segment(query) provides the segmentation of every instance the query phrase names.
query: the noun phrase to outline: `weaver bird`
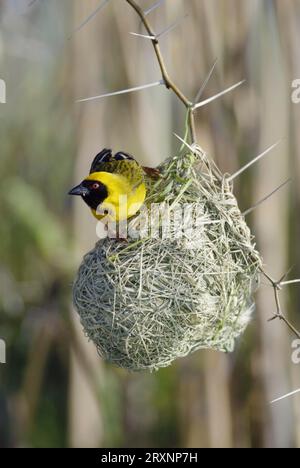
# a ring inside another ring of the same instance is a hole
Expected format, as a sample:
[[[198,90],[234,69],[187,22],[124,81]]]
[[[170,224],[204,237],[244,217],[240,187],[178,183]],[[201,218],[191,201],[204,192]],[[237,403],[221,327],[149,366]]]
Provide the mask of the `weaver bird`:
[[[134,158],[125,152],[119,152],[113,155],[111,149],[103,149],[94,159],[91,166],[89,176],[84,179],[81,183],[68,192],[72,195],[80,195],[85,202],[90,208],[94,216],[100,220],[105,216],[110,216],[112,220],[119,221],[124,220],[134,215],[141,207],[145,199],[146,193],[146,189],[144,179],[144,172],[153,177],[158,175],[158,170],[140,166]]]

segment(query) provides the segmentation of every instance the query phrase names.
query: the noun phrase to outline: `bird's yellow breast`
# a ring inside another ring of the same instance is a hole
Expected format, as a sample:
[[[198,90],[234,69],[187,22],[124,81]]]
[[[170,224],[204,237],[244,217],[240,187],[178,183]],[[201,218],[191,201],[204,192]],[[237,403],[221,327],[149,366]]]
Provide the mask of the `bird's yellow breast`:
[[[126,177],[120,174],[109,173],[105,172],[94,172],[87,177],[87,180],[95,180],[100,182],[105,185],[108,191],[108,196],[98,207],[97,211],[92,209],[93,214],[99,221],[105,216],[109,216],[115,221],[120,221],[131,217],[140,209],[145,199],[146,193],[146,188],[144,182],[142,182],[136,186],[131,185]]]

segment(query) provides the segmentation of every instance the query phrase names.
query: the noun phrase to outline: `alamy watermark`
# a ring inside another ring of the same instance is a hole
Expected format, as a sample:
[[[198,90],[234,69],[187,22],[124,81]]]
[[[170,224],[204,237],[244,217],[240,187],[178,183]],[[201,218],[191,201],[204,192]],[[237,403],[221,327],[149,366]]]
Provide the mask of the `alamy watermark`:
[[[300,339],[296,339],[292,342],[291,347],[292,349],[291,360],[294,364],[300,365]],[[299,388],[280,396],[270,401],[270,404],[281,402],[281,401],[299,394],[300,392],[300,388]]]
[[[0,339],[0,364],[5,364],[6,362],[6,344],[4,340],[2,339]]]
[[[292,352],[291,359],[294,364],[300,364],[300,339],[297,339],[293,341],[291,346],[292,346],[293,351]]]
[[[299,104],[300,102],[300,79],[294,79],[292,83],[292,88],[293,90],[291,96],[292,102],[295,104]]]
[[[6,84],[4,80],[2,79],[0,79],[0,103],[6,103]]]
[[[121,195],[119,202],[118,209],[114,206],[105,202],[97,207],[96,213],[101,220],[97,223],[96,232],[97,236],[102,239],[106,237],[112,238],[127,239],[129,238],[133,240],[150,238],[155,239],[180,239],[184,241],[184,247],[187,249],[194,249],[201,248],[206,225],[220,223],[220,220],[211,219],[209,215],[204,212],[203,205],[196,203],[191,203],[177,204],[173,206],[165,202],[159,203],[152,203],[148,208],[145,205],[133,207],[133,205],[127,206],[127,199],[126,195]],[[127,219],[127,215],[131,209],[133,213],[138,212],[137,217]]]

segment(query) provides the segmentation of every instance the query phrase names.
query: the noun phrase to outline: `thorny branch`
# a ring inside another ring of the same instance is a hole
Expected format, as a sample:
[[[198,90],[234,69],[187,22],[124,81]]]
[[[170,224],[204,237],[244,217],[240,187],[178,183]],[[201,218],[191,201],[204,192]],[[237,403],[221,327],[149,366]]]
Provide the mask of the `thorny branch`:
[[[273,288],[274,294],[275,303],[276,307],[276,311],[273,315],[269,320],[270,321],[274,321],[272,320],[278,319],[284,322],[291,331],[300,339],[300,333],[291,322],[287,319],[282,310],[279,293],[282,288],[285,284],[289,284],[291,282],[284,282],[284,280],[286,276],[286,274],[281,278],[277,281],[276,281],[261,268],[261,272],[266,278],[270,283]],[[296,282],[297,280],[293,281]]]
[[[163,85],[168,89],[172,90],[177,97],[184,105],[187,110],[187,121],[192,143],[196,143],[195,112],[196,110],[235,89],[239,86],[244,83],[244,80],[239,82],[201,102],[197,102],[197,97],[195,102],[190,101],[169,76],[160,47],[159,39],[174,29],[187,15],[177,21],[163,30],[159,34],[155,34],[147,18],[149,13],[160,6],[164,0],[160,0],[149,9],[145,11],[133,0],[125,0],[136,12],[147,31],[146,35],[133,32],[129,33],[135,36],[145,38],[151,40],[159,66],[162,75],[162,79],[153,83],[103,94],[77,100],[76,103],[91,101],[106,97],[118,95],[141,90],[154,86]],[[90,21],[103,7],[109,0],[103,0],[96,10],[92,13],[78,26],[74,32],[78,31]],[[200,97],[215,67],[215,62],[208,76],[202,86],[197,96]]]
[[[166,68],[165,62],[162,55],[160,47],[159,40],[157,36],[154,32],[148,20],[144,11],[140,7],[134,0],[126,0],[129,5],[136,11],[146,29],[149,36],[154,37],[151,40],[161,72],[164,83],[167,89],[171,89],[179,99],[185,106],[188,112],[189,125],[191,136],[192,142],[196,142],[196,133],[194,113],[194,108],[193,104],[183,93],[173,81],[170,77]]]

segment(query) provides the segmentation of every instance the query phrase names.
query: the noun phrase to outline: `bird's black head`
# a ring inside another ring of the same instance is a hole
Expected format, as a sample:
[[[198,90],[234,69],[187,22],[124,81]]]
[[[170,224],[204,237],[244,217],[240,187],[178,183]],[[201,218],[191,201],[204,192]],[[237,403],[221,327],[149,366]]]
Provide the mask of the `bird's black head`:
[[[69,191],[69,195],[80,195],[87,205],[92,209],[97,210],[97,208],[108,196],[108,192],[107,188],[104,184],[99,181],[95,180],[85,179],[78,185]]]

